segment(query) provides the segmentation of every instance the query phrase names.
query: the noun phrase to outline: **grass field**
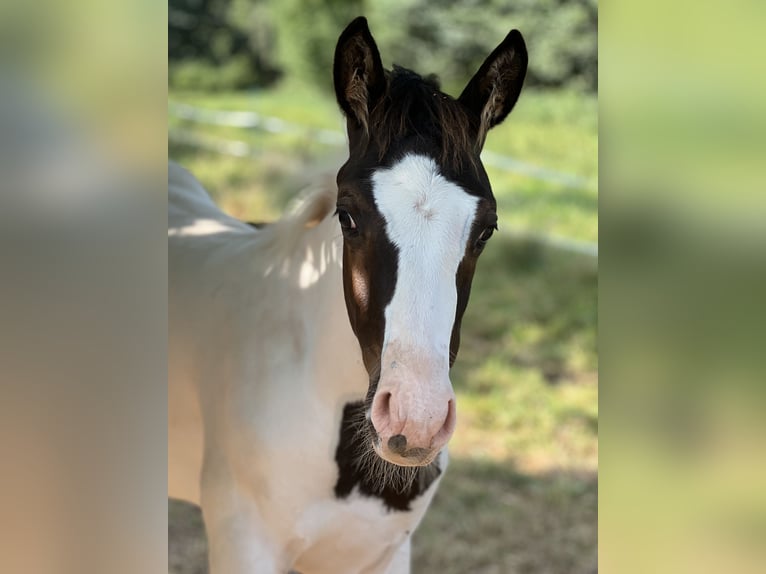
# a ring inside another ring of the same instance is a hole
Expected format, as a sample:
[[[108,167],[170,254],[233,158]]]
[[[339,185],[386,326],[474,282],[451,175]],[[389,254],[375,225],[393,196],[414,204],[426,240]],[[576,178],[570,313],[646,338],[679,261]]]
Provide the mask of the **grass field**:
[[[595,99],[568,93],[556,94],[526,92],[507,123],[491,133],[486,149],[532,164],[578,176],[587,183],[574,188],[496,169],[488,169],[497,198],[501,232],[490,242],[478,266],[470,303],[463,323],[461,352],[451,375],[458,398],[459,424],[450,445],[451,463],[434,503],[414,539],[414,574],[516,573],[590,574],[596,572],[598,417],[596,326],[597,261],[591,257],[558,250],[528,235],[547,233],[583,241],[597,241],[597,116]],[[304,134],[267,134],[260,131],[198,125],[171,118],[170,131],[206,141],[234,139],[248,143],[253,153],[247,158],[231,157],[172,140],[169,155],[193,171],[224,209],[242,219],[265,220],[278,216],[293,195],[317,174],[336,170],[344,158],[344,149],[309,140]],[[288,85],[271,92],[221,95],[171,94],[171,102],[186,103],[208,109],[251,110],[314,128],[340,130],[342,122],[331,98],[301,87]],[[189,511],[175,504],[170,507],[173,572],[197,572],[201,553]],[[198,559],[184,558],[186,552],[197,553]]]

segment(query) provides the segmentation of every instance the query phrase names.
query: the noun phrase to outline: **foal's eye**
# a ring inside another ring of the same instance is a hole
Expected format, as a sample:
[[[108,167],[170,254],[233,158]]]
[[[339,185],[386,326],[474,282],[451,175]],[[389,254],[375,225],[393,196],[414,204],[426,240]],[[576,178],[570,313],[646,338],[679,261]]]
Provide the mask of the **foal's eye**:
[[[486,243],[491,237],[496,229],[497,229],[497,225],[495,224],[484,229],[478,238],[476,242],[476,246],[478,249],[482,249]]]
[[[344,231],[357,231],[357,227],[356,223],[352,217],[347,211],[342,209],[338,209],[337,213],[339,220],[341,226]]]

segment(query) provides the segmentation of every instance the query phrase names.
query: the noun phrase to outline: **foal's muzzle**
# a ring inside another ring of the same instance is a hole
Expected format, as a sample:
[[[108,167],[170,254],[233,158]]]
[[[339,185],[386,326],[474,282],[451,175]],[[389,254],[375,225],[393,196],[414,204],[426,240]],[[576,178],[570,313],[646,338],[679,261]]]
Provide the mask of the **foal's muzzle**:
[[[402,466],[422,466],[431,463],[449,440],[454,430],[456,419],[455,398],[450,386],[447,390],[429,394],[425,388],[421,388],[417,396],[408,396],[408,392],[400,387],[399,392],[380,387],[374,397],[371,410],[371,421],[379,439],[374,445],[377,454],[389,462]]]

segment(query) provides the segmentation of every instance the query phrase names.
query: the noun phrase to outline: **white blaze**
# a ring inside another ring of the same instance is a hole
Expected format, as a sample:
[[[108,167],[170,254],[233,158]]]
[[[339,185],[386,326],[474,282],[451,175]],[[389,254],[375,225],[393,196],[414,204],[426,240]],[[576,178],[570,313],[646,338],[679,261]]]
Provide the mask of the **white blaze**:
[[[404,420],[438,415],[432,409],[442,402],[446,413],[447,396],[452,393],[449,378],[449,345],[457,305],[456,272],[464,255],[479,199],[442,177],[434,160],[426,156],[408,155],[391,168],[377,171],[372,177],[374,201],[385,220],[387,237],[398,249],[397,279],[394,294],[385,311],[386,326],[381,364],[380,390],[391,387],[397,404],[392,406]]]

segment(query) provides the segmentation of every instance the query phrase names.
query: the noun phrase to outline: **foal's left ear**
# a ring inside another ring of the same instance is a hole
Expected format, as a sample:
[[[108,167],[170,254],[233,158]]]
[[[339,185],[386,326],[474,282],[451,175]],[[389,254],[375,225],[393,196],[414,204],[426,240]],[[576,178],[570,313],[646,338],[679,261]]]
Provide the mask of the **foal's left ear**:
[[[354,122],[366,132],[370,113],[385,92],[386,80],[379,52],[368,26],[366,18],[358,17],[348,25],[339,38],[335,53],[333,75],[337,101],[349,120]]]
[[[520,32],[514,29],[490,55],[464,89],[458,100],[479,118],[478,147],[482,146],[488,130],[502,122],[512,109],[517,101],[521,90],[527,69],[528,57],[524,40]]]

